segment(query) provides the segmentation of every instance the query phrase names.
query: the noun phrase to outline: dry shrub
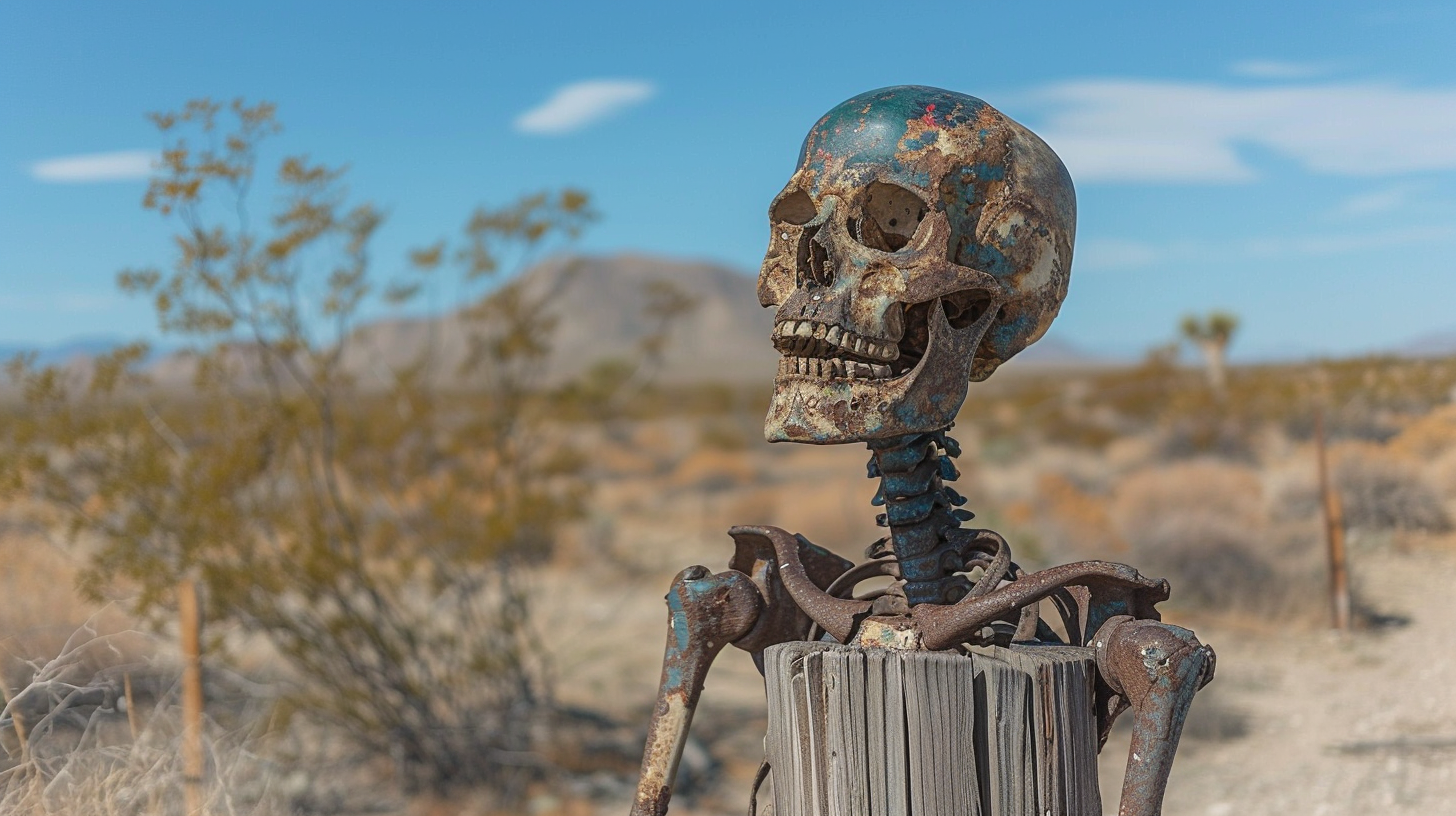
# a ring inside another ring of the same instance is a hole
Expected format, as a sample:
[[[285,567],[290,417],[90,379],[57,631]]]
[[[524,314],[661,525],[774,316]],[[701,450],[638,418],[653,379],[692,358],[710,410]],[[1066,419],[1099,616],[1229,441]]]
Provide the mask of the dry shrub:
[[[1131,548],[1131,562],[1146,574],[1166,576],[1171,582],[1176,603],[1193,608],[1257,616],[1284,616],[1301,612],[1304,606],[1320,603],[1319,585],[1306,573],[1270,556],[1268,523],[1264,515],[1261,486],[1256,474],[1249,468],[1211,461],[1198,461],[1137,472],[1116,487],[1112,514],[1119,531]]]
[[[1050,548],[1096,557],[1107,557],[1111,554],[1125,552],[1129,547],[1118,533],[1106,509],[1107,499],[1089,494],[1061,474],[1043,473],[1037,479],[1037,500],[1034,512],[1038,530]]]
[[[1349,527],[1369,531],[1415,531],[1441,533],[1451,530],[1452,522],[1438,491],[1426,478],[1417,464],[1388,450],[1367,444],[1342,446],[1334,467],[1333,478],[1340,495],[1346,523]]]
[[[709,448],[704,448],[694,452],[679,462],[669,481],[673,487],[708,492],[716,492],[750,483],[755,475],[751,462],[740,452]]]
[[[1442,454],[1456,449],[1456,405],[1446,405],[1433,410],[1407,425],[1388,445],[1390,452],[1398,456],[1420,461],[1428,461],[1436,458]]]
[[[1115,488],[1113,516],[1135,548],[1148,542],[1149,520],[1161,521],[1171,518],[1190,518],[1213,517],[1223,522],[1258,528],[1265,522],[1261,499],[1262,492],[1258,476],[1248,467],[1211,460],[1202,460],[1142,470],[1127,477]]]
[[[0,511],[0,577],[0,683],[29,673],[28,660],[41,656],[57,654],[73,633],[87,618],[89,611],[74,591],[76,569],[74,559],[52,544],[42,530],[29,520],[29,515],[13,505]]]
[[[1448,499],[1456,498],[1456,447],[1437,457],[1426,465],[1426,471],[1433,487]]]
[[[1269,513],[1274,520],[1286,522],[1318,520],[1323,512],[1315,461],[1312,455],[1297,458],[1266,469],[1264,476]]]
[[[167,816],[184,813],[180,707],[174,682],[177,671],[158,668],[155,640],[131,631],[99,636],[90,623],[74,633],[55,658],[35,666],[29,682],[10,695],[0,725],[7,757],[0,764],[0,812],[22,816]],[[257,720],[265,702],[250,698],[241,705],[215,706],[222,718],[205,723],[204,738],[209,771],[202,790],[209,814],[267,814],[288,812],[291,808],[277,781],[283,772],[257,753],[253,729],[238,726],[238,719]]]

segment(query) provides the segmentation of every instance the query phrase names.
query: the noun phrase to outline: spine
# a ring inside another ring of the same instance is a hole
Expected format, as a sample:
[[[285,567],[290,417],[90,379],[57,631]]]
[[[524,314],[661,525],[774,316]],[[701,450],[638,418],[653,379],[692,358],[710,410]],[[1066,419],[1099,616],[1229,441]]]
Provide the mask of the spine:
[[[966,578],[958,574],[962,567],[956,550],[947,533],[975,516],[962,508],[966,500],[946,484],[961,476],[953,461],[960,453],[959,445],[943,431],[870,441],[869,477],[880,479],[880,486],[872,504],[886,508],[877,518],[878,525],[889,528],[890,536],[870,547],[869,557],[883,556],[886,544],[898,565],[903,595],[908,606],[924,603],[944,604],[957,602],[970,588]]]

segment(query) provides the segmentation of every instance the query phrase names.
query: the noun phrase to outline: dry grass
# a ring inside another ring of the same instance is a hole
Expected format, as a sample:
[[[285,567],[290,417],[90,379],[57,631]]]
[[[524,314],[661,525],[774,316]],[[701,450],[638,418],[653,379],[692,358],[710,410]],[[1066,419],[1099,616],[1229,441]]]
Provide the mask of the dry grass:
[[[75,594],[76,556],[62,548],[48,532],[44,519],[36,508],[19,505],[0,507],[0,572],[0,680],[10,687],[30,675],[35,659],[59,654],[73,634],[94,612],[94,608],[82,602]]]
[[[108,816],[184,813],[183,776],[180,744],[181,718],[172,669],[154,639],[129,630],[101,636],[91,624],[76,631],[53,659],[35,665],[33,675],[8,697],[3,719],[7,757],[0,772],[0,812],[25,816]],[[211,814],[266,814],[287,812],[287,798],[277,790],[278,768],[253,750],[257,740],[252,728],[225,725],[227,720],[257,723],[262,701],[232,696],[215,708],[205,730],[209,772],[203,790]]]

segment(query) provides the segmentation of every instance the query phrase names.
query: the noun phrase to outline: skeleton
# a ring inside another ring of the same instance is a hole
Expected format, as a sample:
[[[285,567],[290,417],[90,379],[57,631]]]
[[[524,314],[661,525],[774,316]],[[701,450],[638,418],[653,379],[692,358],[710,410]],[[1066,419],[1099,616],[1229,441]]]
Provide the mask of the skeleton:
[[[671,629],[632,816],[665,813],[679,756],[711,661],[728,643],[752,653],[761,671],[764,649],[779,642],[824,638],[860,646],[939,650],[1031,640],[1062,642],[1040,615],[1041,600],[1051,599],[1072,645],[1095,648],[1098,676],[1095,711],[1103,744],[1116,717],[1130,707],[1136,717],[1119,812],[1127,816],[1157,815],[1186,712],[1196,691],[1212,678],[1215,654],[1185,629],[1161,623],[1155,604],[1168,598],[1168,585],[1120,564],[1092,560],[1028,574],[1013,562],[1006,540],[992,531],[961,528],[972,517],[953,488],[959,446],[947,434],[972,382],[982,380],[1047,331],[1067,291],[1076,207],[1071,180],[1059,159],[1040,138],[979,99],[934,88],[901,86],[861,94],[834,108],[815,125],[804,142],[796,171],[769,209],[772,232],[758,282],[759,302],[777,310],[772,340],[781,356],[765,430],[767,440],[821,444],[866,443],[886,537],[872,544],[858,565],[774,526],[741,526],[729,530],[737,549],[724,573],[696,565],[678,574],[667,597]],[[867,578],[891,578],[890,587],[855,597],[854,588]]]

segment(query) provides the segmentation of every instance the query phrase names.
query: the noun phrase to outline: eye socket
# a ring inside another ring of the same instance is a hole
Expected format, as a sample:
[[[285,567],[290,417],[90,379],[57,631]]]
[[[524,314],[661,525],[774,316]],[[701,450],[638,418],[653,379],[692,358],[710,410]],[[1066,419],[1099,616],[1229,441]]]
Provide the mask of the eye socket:
[[[851,223],[851,230],[856,240],[870,248],[887,252],[897,251],[909,243],[928,211],[928,206],[918,194],[901,186],[877,181],[868,186],[861,208],[862,216]]]
[[[797,189],[790,193],[782,194],[771,205],[769,215],[772,221],[787,223],[793,225],[802,225],[813,219],[816,214],[817,209],[808,193],[801,189]]]

